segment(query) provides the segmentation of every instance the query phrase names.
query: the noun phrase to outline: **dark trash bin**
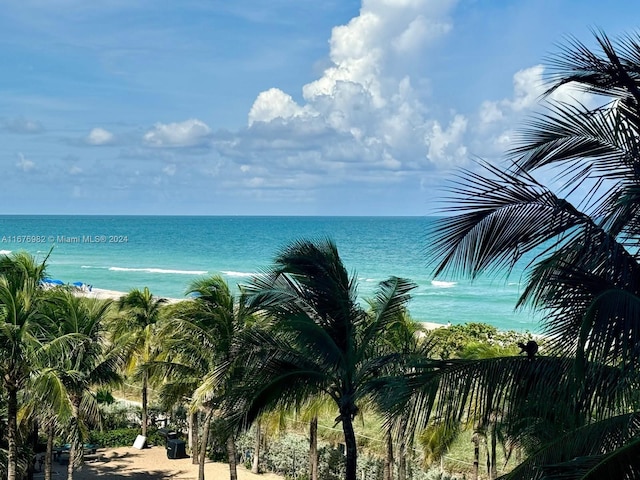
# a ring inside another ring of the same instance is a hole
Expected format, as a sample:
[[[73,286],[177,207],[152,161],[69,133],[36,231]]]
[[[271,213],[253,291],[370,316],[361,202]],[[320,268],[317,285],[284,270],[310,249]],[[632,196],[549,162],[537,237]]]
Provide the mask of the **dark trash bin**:
[[[167,442],[167,458],[172,459],[178,459],[187,457],[186,450],[186,442],[182,440],[176,439],[168,439]]]
[[[163,437],[165,445],[166,445],[168,440],[175,439],[179,438],[177,432],[171,430],[166,428],[162,428],[157,431],[159,435]]]

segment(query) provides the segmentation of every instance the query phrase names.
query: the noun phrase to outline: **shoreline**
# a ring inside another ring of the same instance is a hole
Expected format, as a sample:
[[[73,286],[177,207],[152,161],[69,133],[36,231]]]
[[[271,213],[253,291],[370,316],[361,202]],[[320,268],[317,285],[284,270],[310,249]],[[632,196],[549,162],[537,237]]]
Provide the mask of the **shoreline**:
[[[77,294],[89,298],[104,299],[108,299],[116,301],[120,299],[120,298],[128,293],[126,292],[92,287],[91,291],[86,291],[78,290]],[[426,330],[432,330],[440,328],[447,328],[447,325],[434,322],[426,322],[415,320]],[[179,302],[188,299],[180,299],[168,297],[157,297],[159,298],[163,298],[170,304]]]
[[[90,291],[88,290],[77,290],[76,294],[88,298],[92,298],[104,300],[107,299],[117,301],[123,296],[127,295],[127,292],[98,288],[92,287]],[[176,303],[187,299],[180,299],[167,297],[163,297],[157,296],[159,298],[166,300],[167,303]]]

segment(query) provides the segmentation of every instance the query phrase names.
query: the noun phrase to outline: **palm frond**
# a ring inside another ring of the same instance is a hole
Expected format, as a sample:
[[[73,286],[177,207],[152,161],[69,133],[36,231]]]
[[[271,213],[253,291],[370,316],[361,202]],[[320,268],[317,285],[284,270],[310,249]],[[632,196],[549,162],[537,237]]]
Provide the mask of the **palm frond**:
[[[543,480],[594,480],[604,478],[615,480],[634,480],[640,478],[640,438],[635,438],[612,452],[606,454],[583,457],[579,457],[561,464],[543,466]]]
[[[454,216],[438,219],[431,233],[432,243],[427,249],[428,258],[432,259],[436,276],[447,270],[457,274],[467,274],[473,278],[481,274],[510,269],[521,259],[523,254],[551,241],[564,232],[569,232],[585,223],[590,224],[590,220],[565,200],[558,197],[523,172],[518,175],[500,170],[488,164],[482,164],[486,176],[469,171],[463,172],[451,189],[453,206],[446,211],[460,213]]]
[[[563,434],[549,442],[537,451],[530,454],[528,458],[511,472],[503,477],[505,480],[553,478],[614,478],[603,474],[603,470],[599,471],[599,476],[584,476],[586,467],[591,468],[596,467],[610,455],[614,456],[623,455],[623,451],[619,451],[635,441],[640,433],[640,415],[636,412],[608,418],[599,422],[592,423]],[[552,471],[562,475],[558,477],[551,475]],[[573,474],[577,477],[562,476]],[[624,457],[618,456],[618,461]],[[593,475],[597,470],[588,474]]]
[[[566,84],[572,83],[584,91],[598,95],[619,98],[634,97],[636,105],[640,104],[640,96],[637,86],[640,82],[640,72],[637,61],[640,50],[638,40],[638,35],[622,37],[616,41],[611,41],[602,31],[594,31],[594,35],[602,50],[603,56],[599,56],[574,37],[569,37],[564,45],[560,49],[558,54],[548,59],[551,69],[549,93]]]

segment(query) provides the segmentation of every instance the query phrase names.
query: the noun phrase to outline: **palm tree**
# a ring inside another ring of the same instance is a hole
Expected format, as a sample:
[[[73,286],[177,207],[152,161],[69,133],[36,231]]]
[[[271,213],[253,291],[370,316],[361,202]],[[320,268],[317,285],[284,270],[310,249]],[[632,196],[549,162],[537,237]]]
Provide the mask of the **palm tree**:
[[[349,276],[339,256],[336,245],[329,240],[315,242],[300,240],[285,248],[276,258],[274,267],[264,275],[255,277],[250,285],[244,286],[251,306],[263,310],[271,320],[267,329],[252,332],[253,356],[247,363],[246,383],[240,394],[247,403],[245,413],[251,420],[258,412],[279,406],[298,406],[305,400],[325,393],[331,397],[340,411],[335,421],[342,423],[346,449],[346,480],[356,480],[357,449],[353,421],[358,411],[358,404],[370,395],[370,386],[380,372],[395,356],[380,353],[378,338],[390,322],[394,321],[409,299],[409,292],[415,286],[406,280],[393,277],[380,284],[373,302],[376,306],[375,315],[370,316],[358,302],[355,278]]]
[[[142,410],[142,436],[147,437],[148,417],[148,384],[149,380],[148,371],[141,367],[151,361],[158,352],[155,336],[162,306],[166,303],[166,299],[155,297],[146,286],[143,290],[133,289],[128,293],[120,298],[117,305],[122,315],[116,318],[112,326],[113,341],[120,344],[127,344],[129,348],[128,361],[126,368],[127,374],[140,373],[142,384],[141,390]]]
[[[594,33],[601,52],[594,52],[573,37],[552,60],[548,94],[568,84],[604,102],[595,108],[549,100],[545,111],[532,119],[521,133],[520,143],[509,152],[510,167],[502,169],[484,163],[482,172],[463,171],[452,188],[453,216],[438,220],[432,247],[436,275],[448,272],[472,276],[511,267],[527,253],[536,255],[518,306],[530,305],[543,313],[550,357],[423,362],[421,373],[410,379],[420,398],[414,405],[422,406],[424,415],[440,400],[436,413],[460,417],[454,411],[470,404],[486,419],[493,411],[502,411],[509,428],[532,452],[528,460],[506,477],[515,478],[631,478],[640,474],[640,427],[637,422],[640,406],[634,393],[638,380],[638,361],[640,350],[640,221],[640,36],[626,36],[612,42],[603,32]],[[556,189],[547,188],[533,176],[540,170],[547,171],[557,168]],[[453,401],[445,407],[443,399]]]
[[[328,395],[311,397],[307,402],[299,408],[300,417],[302,421],[308,422],[309,426],[309,480],[319,480],[319,462],[318,439],[318,418],[320,414],[329,414],[333,411],[332,406],[333,401]]]
[[[383,348],[392,354],[399,353],[408,359],[422,356],[428,351],[430,344],[424,341],[422,337],[423,331],[420,325],[411,318],[406,311],[400,311],[395,321],[389,325],[383,338]],[[394,440],[397,440],[396,457],[398,461],[398,480],[406,480],[407,474],[407,464],[408,448],[413,444],[414,438],[410,429],[407,429],[408,415],[404,412],[394,416],[393,422],[387,422],[385,436],[385,449],[384,480],[393,480],[394,448],[393,449]],[[407,372],[407,368],[411,368],[410,361],[394,365],[395,369],[387,370],[386,374],[390,376],[402,375]],[[371,307],[374,314],[377,307],[374,303]],[[384,401],[380,406],[384,407]]]
[[[38,263],[31,255],[21,252],[8,256],[4,255],[0,256],[0,375],[7,398],[7,440],[8,444],[7,467],[7,479],[13,480],[17,479],[18,452],[17,435],[18,395],[32,372],[33,358],[34,352],[41,348],[44,335],[44,330],[41,321],[41,291],[38,284],[45,276],[45,262]]]
[[[204,464],[208,442],[210,424],[214,414],[218,410],[238,370],[238,362],[243,360],[241,346],[243,333],[254,321],[252,311],[232,293],[222,276],[214,275],[191,282],[187,293],[193,297],[173,312],[174,317],[165,324],[162,335],[167,352],[153,368],[164,372],[167,378],[161,392],[176,401],[185,394],[191,397],[192,410],[200,409],[205,412],[205,416],[199,454],[199,479],[204,480]],[[229,430],[226,442],[231,480],[237,479],[236,456],[233,430]]]
[[[57,331],[53,330],[55,337],[47,345],[43,353],[49,368],[43,370],[38,381],[43,400],[59,416],[61,411],[68,420],[65,430],[70,444],[69,463],[67,475],[68,480],[72,480],[74,468],[82,459],[82,446],[88,437],[88,424],[100,425],[99,409],[95,397],[92,391],[94,387],[117,383],[120,379],[119,372],[124,363],[124,350],[106,343],[106,321],[110,313],[111,302],[74,295],[71,291],[64,289],[58,291],[51,297],[50,316],[53,325],[57,325]],[[52,399],[51,392],[56,392]]]

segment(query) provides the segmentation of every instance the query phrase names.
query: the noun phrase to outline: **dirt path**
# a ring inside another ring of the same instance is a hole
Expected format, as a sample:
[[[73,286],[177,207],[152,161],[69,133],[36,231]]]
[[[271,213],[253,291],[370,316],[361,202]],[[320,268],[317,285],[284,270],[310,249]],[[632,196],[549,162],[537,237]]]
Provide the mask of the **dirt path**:
[[[194,465],[191,458],[177,459],[168,459],[165,447],[156,446],[140,450],[130,447],[111,449],[99,449],[96,455],[97,459],[88,461],[74,473],[74,480],[88,480],[96,478],[104,480],[120,479],[135,480],[163,480],[167,479],[178,480],[188,480],[197,479],[198,471],[198,465]],[[223,480],[229,478],[229,469],[228,464],[209,462],[205,466],[205,479],[210,480]],[[238,480],[282,480],[283,477],[273,474],[266,474],[256,475],[238,465]],[[66,479],[66,466],[54,461],[54,479]],[[37,473],[34,478],[39,479],[44,478],[44,473]]]

